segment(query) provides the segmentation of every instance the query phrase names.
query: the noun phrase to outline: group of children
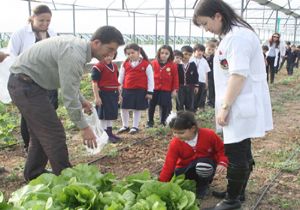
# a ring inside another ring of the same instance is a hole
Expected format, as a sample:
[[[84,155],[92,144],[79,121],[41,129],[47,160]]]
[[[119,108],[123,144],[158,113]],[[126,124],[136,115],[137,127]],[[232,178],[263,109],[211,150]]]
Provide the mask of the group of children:
[[[216,47],[216,40],[212,40],[206,43],[206,47],[200,44],[196,44],[193,48],[189,46],[182,46],[181,51],[175,50],[174,53],[170,46],[164,45],[160,47],[154,60],[150,61],[142,48],[135,43],[129,44],[124,48],[124,52],[127,58],[122,64],[119,70],[112,57],[106,57],[94,66],[91,74],[93,91],[98,114],[102,127],[107,133],[111,142],[116,143],[121,139],[112,133],[112,121],[118,119],[118,108],[121,108],[122,127],[119,129],[118,134],[125,133],[134,134],[138,132],[142,111],[148,109],[148,116],[147,127],[154,127],[154,115],[156,106],[159,105],[160,124],[166,126],[166,119],[172,109],[172,98],[176,98],[176,111],[185,110],[195,112],[199,109],[204,109],[207,95],[207,88],[209,88],[208,104],[214,108],[214,88],[212,72],[213,72],[212,63],[214,51]],[[131,128],[129,126],[129,112],[132,111],[133,121]]]

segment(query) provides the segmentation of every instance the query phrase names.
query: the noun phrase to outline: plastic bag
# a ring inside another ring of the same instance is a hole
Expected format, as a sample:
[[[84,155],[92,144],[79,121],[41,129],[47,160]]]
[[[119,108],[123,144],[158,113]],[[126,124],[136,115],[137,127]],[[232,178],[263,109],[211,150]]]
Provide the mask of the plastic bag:
[[[11,102],[11,100],[7,87],[8,80],[10,75],[10,71],[9,70],[10,66],[14,63],[15,59],[14,57],[8,56],[4,61],[0,63],[0,101],[3,103],[7,104]]]
[[[108,142],[108,136],[106,132],[101,128],[100,121],[98,118],[97,112],[95,108],[93,106],[92,111],[92,112],[90,115],[84,114],[87,122],[94,132],[96,136],[97,147],[95,148],[90,148],[86,146],[85,145],[88,154],[93,155],[95,155],[99,153]]]

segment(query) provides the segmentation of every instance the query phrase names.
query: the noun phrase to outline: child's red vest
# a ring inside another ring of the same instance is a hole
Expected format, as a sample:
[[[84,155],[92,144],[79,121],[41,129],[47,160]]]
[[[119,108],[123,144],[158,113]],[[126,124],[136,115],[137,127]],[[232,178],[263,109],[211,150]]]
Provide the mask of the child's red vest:
[[[154,73],[154,81],[155,83],[154,90],[171,91],[178,89],[179,85],[178,75],[177,64],[176,64],[173,62],[168,62],[165,66],[161,67],[158,61],[156,59],[152,61],[152,65]]]
[[[94,65],[94,67],[101,73],[101,77],[99,81],[98,82],[98,86],[100,90],[117,90],[119,85],[120,85],[118,82],[118,69],[117,65],[113,63],[113,70],[108,67],[104,62],[100,62]],[[107,88],[109,87],[113,87],[115,86],[117,88]]]
[[[143,59],[136,67],[132,67],[129,60],[126,60],[123,65],[125,72],[124,80],[123,84],[123,88],[128,89],[143,89],[147,90],[148,88],[148,79],[146,74],[146,70],[149,64],[150,64],[148,60]]]

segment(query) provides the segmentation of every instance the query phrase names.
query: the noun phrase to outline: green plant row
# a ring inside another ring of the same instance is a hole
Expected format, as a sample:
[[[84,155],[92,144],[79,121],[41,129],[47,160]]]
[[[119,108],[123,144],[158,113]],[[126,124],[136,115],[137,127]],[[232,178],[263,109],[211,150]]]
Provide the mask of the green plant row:
[[[33,180],[29,184],[14,192],[6,203],[0,193],[0,209],[31,210],[69,210],[73,209],[80,210],[156,210],[195,210],[199,209],[198,202],[195,197],[195,183],[189,180],[185,180],[183,176],[174,177],[170,182],[166,183],[160,182],[152,177],[148,171],[128,176],[119,181],[112,173],[101,174],[97,167],[84,164],[80,164],[72,168],[65,169],[59,177],[52,174],[44,174]]]

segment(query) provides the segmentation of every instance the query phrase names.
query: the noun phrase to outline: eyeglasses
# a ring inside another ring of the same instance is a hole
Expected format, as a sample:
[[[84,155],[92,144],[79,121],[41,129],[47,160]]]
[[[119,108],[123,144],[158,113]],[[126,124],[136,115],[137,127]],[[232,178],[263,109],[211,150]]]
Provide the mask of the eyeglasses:
[[[279,38],[279,36],[271,36],[274,38]]]

